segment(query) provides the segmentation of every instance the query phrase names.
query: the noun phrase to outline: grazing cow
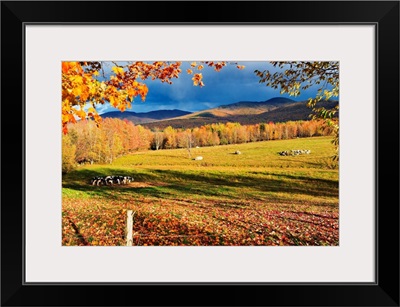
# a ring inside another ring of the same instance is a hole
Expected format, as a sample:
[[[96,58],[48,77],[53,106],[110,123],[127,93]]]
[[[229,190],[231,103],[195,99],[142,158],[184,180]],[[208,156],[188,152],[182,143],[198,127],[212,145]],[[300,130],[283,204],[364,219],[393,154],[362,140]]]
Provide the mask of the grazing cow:
[[[99,186],[102,185],[125,184],[131,183],[134,179],[130,176],[115,176],[111,175],[109,176],[103,177],[99,176],[93,177],[90,182],[92,184],[90,185],[95,185]]]
[[[93,177],[91,180],[91,184],[94,185],[100,186],[99,185],[105,184],[105,182],[104,178],[100,176],[95,176],[97,177]]]
[[[122,183],[125,184],[131,183],[133,180],[134,179],[130,176],[123,176],[122,179],[123,177]]]
[[[289,151],[288,150],[284,151],[278,152],[279,155],[284,156],[290,156],[290,155],[292,156],[304,154],[310,154],[310,150],[291,150]]]
[[[121,184],[127,184],[131,182],[132,180],[133,182],[133,178],[129,176],[113,176],[113,182],[120,185]]]
[[[106,176],[104,179],[104,180],[107,186],[108,185],[113,185],[113,177],[115,176]]]
[[[122,176],[113,176],[113,183],[117,184],[121,184],[121,181],[120,177]]]
[[[203,157],[202,156],[198,156],[193,159],[195,160],[203,160]]]
[[[237,150],[236,152],[235,150],[235,154],[240,155],[241,153],[241,152]]]

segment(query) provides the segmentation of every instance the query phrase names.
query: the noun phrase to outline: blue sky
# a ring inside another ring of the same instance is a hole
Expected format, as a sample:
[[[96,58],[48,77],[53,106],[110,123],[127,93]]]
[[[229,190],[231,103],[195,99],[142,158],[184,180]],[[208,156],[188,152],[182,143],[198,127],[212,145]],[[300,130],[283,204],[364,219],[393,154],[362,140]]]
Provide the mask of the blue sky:
[[[135,98],[131,108],[126,111],[142,112],[146,112],[155,110],[178,109],[192,112],[216,107],[222,105],[229,104],[241,101],[264,101],[276,97],[288,97],[294,100],[299,101],[305,100],[315,94],[316,89],[310,89],[306,92],[303,92],[301,96],[295,97],[280,94],[279,90],[274,90],[259,82],[259,78],[254,73],[255,69],[262,70],[274,68],[267,61],[263,62],[259,61],[240,61],[238,64],[246,66],[242,71],[235,67],[237,66],[228,64],[221,71],[217,72],[212,68],[206,67],[202,70],[204,87],[193,86],[192,78],[193,76],[186,73],[186,69],[189,68],[192,61],[182,63],[182,72],[178,79],[173,79],[173,84],[162,83],[158,80],[153,81],[149,80],[145,81],[149,89],[145,102],[138,97]],[[109,105],[98,106],[99,113],[103,113],[117,110]]]

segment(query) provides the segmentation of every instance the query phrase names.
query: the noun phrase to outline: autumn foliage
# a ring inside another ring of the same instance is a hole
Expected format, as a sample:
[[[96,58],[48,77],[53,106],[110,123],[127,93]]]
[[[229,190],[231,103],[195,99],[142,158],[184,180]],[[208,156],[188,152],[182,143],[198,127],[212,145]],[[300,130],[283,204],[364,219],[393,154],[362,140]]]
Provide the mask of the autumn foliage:
[[[332,125],[326,125],[336,111],[317,109],[319,115],[311,120],[281,123],[263,123],[244,125],[234,122],[208,124],[190,129],[182,128],[149,129],[126,120],[103,118],[98,114],[98,105],[109,104],[122,112],[131,107],[135,98],[145,101],[148,91],[146,79],[171,84],[182,72],[181,62],[140,62],[112,63],[98,62],[62,62],[62,69],[63,193],[62,216],[62,244],[66,246],[96,245],[105,246],[125,245],[126,210],[134,210],[133,245],[186,245],[209,246],[272,245],[339,246],[338,182],[337,169],[324,166],[322,161],[329,153],[298,157],[280,157],[276,148],[303,142],[297,138],[329,135],[338,133],[338,122],[332,119]],[[290,66],[282,75],[257,72],[263,83],[297,96],[310,80],[310,86],[324,82],[332,85],[330,91],[320,91],[314,106],[323,98],[328,99],[338,93],[338,66],[318,63],[276,62],[277,67]],[[246,155],[230,155],[226,150],[212,162],[204,161],[197,163],[182,156],[182,150],[160,151],[156,150],[188,148],[199,147],[198,151],[208,152],[211,160],[219,149],[236,149],[236,147],[257,145]],[[229,62],[205,62],[191,62],[185,73],[191,75],[192,86],[205,87],[202,70],[210,68],[218,72]],[[94,175],[121,175],[128,172],[136,180],[127,186],[92,186],[89,180]],[[273,140],[291,140],[256,144],[244,144]],[[131,155],[135,151],[155,151]],[[317,79],[321,72],[327,79]],[[114,164],[81,166],[82,164]],[[245,67],[234,63],[239,70]],[[161,164],[160,159],[169,162]],[[114,162],[120,155],[124,157]],[[301,79],[302,85],[295,80]]]
[[[163,130],[157,129],[152,130],[140,125],[135,125],[127,120],[105,118],[99,128],[93,120],[81,120],[75,124],[68,125],[69,133],[63,136],[63,171],[67,172],[73,169],[77,163],[111,163],[118,157],[139,151],[154,149],[152,150],[186,148],[212,146],[285,139],[331,135],[333,130],[325,127],[321,121],[291,121],[283,123],[262,123],[254,125],[242,125],[238,123],[221,123],[205,125],[191,129],[175,128],[169,126]]]
[[[172,62],[158,61],[150,63],[139,61],[135,62],[128,62],[123,65],[113,62],[110,71],[105,72],[106,68],[106,63],[100,62],[62,62],[62,128],[65,135],[68,131],[68,123],[75,123],[80,119],[93,118],[98,127],[102,120],[101,116],[97,112],[96,106],[108,103],[113,107],[122,111],[131,108],[131,104],[135,98],[139,97],[144,102],[148,92],[148,88],[144,81],[147,80],[158,80],[163,83],[172,84],[174,79],[179,77],[182,71],[181,66],[182,62]],[[213,68],[216,71],[220,71],[223,67],[227,65],[227,62],[217,62],[207,61],[199,63],[191,62],[191,69],[187,69],[187,73],[193,75],[192,81],[194,86],[204,86],[203,77],[201,71],[205,66]],[[237,65],[237,69],[244,69],[243,65]]]

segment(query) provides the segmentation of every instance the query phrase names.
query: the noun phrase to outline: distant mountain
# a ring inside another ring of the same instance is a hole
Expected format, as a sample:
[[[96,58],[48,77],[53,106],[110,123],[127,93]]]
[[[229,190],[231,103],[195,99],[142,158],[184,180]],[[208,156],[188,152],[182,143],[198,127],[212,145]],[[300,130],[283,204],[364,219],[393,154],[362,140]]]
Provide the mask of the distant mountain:
[[[113,118],[126,119],[135,123],[136,124],[142,124],[162,120],[179,117],[185,115],[191,114],[191,112],[184,111],[176,109],[171,110],[161,110],[146,112],[135,112],[127,111],[123,112],[119,111],[114,111],[101,114],[101,118]]]
[[[118,111],[101,114],[102,118],[113,118],[126,119],[136,124],[140,124],[151,129],[156,128],[163,129],[169,126],[176,128],[192,128],[204,125],[216,123],[237,122],[243,125],[273,122],[281,122],[301,120],[309,120],[312,110],[308,108],[305,101],[296,101],[288,98],[277,97],[264,101],[242,101],[192,113],[185,111],[175,109],[171,110],[161,110],[139,113],[127,111],[123,112]],[[318,105],[330,109],[337,105],[339,101],[330,101],[326,102],[319,102]]]
[[[307,107],[307,102],[303,101],[297,102],[290,99],[277,97],[263,102],[255,102],[247,101],[221,106],[217,108],[201,111],[175,118],[144,124],[150,129],[156,127],[163,129],[169,126],[176,128],[191,128],[214,123],[238,122],[244,125],[251,124],[274,122],[281,122],[301,120],[310,120],[309,116],[312,112],[311,108]],[[329,101],[327,102],[319,102],[318,105],[323,106],[328,109],[333,108],[339,101]]]
[[[242,101],[230,104],[220,106],[216,108],[206,110],[192,113],[192,114],[184,116],[184,118],[189,118],[208,117],[206,118],[215,117],[220,117],[218,118],[229,117],[239,115],[251,115],[260,114],[264,112],[270,111],[275,109],[281,107],[286,104],[294,103],[297,101],[287,98],[278,97],[263,101]]]
[[[280,108],[277,108],[271,111],[262,113],[255,116],[250,119],[249,123],[253,124],[263,122],[281,122],[301,120],[309,120],[312,112],[311,108],[307,107],[307,101],[303,101],[285,105]],[[332,101],[320,101],[318,104],[319,107],[324,107],[327,109],[331,109],[335,107],[338,103],[338,101]],[[338,116],[338,113],[335,115]]]
[[[279,107],[283,104],[292,103],[296,102],[295,100],[288,98],[280,97],[276,97],[268,100],[259,102],[249,101],[243,101],[231,104],[218,106],[220,107],[217,108],[228,109],[232,109],[251,108],[270,108]]]

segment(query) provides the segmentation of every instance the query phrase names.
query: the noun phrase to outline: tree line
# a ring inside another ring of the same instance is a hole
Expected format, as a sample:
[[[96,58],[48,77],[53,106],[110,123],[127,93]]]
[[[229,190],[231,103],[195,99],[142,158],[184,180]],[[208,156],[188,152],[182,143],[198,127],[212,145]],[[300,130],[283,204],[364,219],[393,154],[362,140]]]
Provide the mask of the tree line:
[[[143,80],[158,80],[163,83],[172,84],[174,79],[178,78],[182,72],[182,62],[166,62],[162,61],[150,62],[86,62],[62,62],[62,132],[67,135],[70,123],[76,123],[78,119],[85,120],[89,118],[95,121],[97,125],[101,125],[102,119],[95,109],[97,105],[107,103],[122,111],[131,108],[133,100],[139,96],[144,102],[149,89]],[[259,77],[259,83],[263,83],[268,87],[275,89],[280,89],[280,93],[296,97],[306,90],[312,87],[317,87],[317,95],[309,98],[307,104],[313,111],[312,119],[324,121],[325,126],[329,126],[333,129],[334,137],[332,142],[336,148],[335,160],[339,160],[339,126],[335,116],[339,109],[338,103],[333,108],[327,109],[320,105],[319,101],[327,101],[332,97],[339,97],[339,61],[323,61],[303,62],[285,61],[281,62],[269,61],[275,69],[261,71],[257,69],[253,72]],[[222,61],[223,62],[203,61],[190,63],[190,68],[186,70],[186,74],[193,75],[192,81],[194,86],[204,87],[202,69],[210,68],[218,72],[229,63],[234,65],[241,70],[246,67],[237,63]],[[105,68],[112,66],[110,73],[105,74]]]
[[[221,123],[209,124],[190,129],[168,127],[162,130],[157,128],[151,130],[141,125],[134,125],[131,121],[109,118],[105,118],[99,128],[93,120],[82,120],[68,127],[69,133],[62,135],[62,169],[64,173],[74,169],[77,164],[94,163],[111,163],[118,157],[138,151],[186,148],[190,154],[191,148],[195,147],[212,146],[285,139],[330,135],[334,132],[332,127],[326,125],[320,120],[298,121],[290,121],[282,123],[262,123],[251,125],[243,125],[239,123]]]

